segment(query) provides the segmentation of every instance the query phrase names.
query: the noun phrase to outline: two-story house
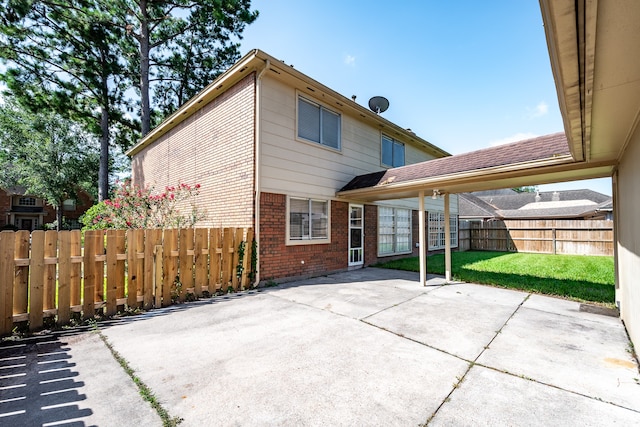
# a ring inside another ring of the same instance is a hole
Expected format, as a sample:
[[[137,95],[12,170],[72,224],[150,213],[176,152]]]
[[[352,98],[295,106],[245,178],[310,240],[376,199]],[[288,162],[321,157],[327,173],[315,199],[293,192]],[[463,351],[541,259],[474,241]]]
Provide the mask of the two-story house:
[[[14,188],[0,189],[0,228],[9,227],[7,228],[32,231],[41,228],[46,224],[53,223],[56,219],[56,209],[41,198],[35,197],[25,193],[24,188]],[[82,226],[79,220],[83,213],[94,203],[86,193],[81,193],[79,201],[69,199],[64,202],[62,207],[65,226],[72,229],[78,229]]]
[[[151,132],[127,153],[132,159],[133,181],[139,185],[152,184],[160,188],[179,183],[200,183],[201,191],[197,203],[209,216],[200,226],[229,227],[255,227],[259,251],[259,272],[261,280],[304,277],[368,265],[394,257],[417,254],[418,232],[417,199],[389,200],[369,203],[337,197],[336,193],[356,176],[448,156],[447,152],[386,119],[379,114],[336,92],[290,66],[259,50],[253,50]],[[444,249],[444,219],[442,198],[427,198],[429,250]],[[451,204],[452,247],[457,245],[457,199],[454,195]]]

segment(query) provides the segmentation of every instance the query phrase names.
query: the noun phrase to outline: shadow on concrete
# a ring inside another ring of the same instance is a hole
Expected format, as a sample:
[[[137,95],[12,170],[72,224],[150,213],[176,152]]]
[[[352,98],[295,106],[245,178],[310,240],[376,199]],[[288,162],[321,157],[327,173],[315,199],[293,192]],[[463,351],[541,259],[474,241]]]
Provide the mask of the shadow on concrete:
[[[0,343],[0,425],[15,426],[48,425],[60,425],[76,427],[86,426],[81,419],[92,414],[91,409],[80,409],[79,404],[87,398],[82,392],[84,382],[75,380],[79,374],[69,352],[70,348],[66,344],[64,335],[41,335],[17,341],[7,341]]]

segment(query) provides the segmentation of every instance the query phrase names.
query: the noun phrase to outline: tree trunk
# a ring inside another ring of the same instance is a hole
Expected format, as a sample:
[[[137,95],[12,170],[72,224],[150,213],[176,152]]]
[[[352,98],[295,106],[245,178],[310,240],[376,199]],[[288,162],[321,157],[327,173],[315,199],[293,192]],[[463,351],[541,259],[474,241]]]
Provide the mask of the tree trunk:
[[[63,214],[63,201],[58,201],[58,205],[56,208],[56,223],[57,221],[56,230],[58,231],[62,230]]]
[[[98,179],[98,202],[102,201],[108,198],[109,184],[109,113],[108,106],[101,106],[101,130],[100,155]]]
[[[141,0],[139,4],[141,13],[140,32],[140,79],[141,101],[141,134],[143,138],[150,130],[150,99],[149,76],[149,56],[150,46],[149,19],[147,9],[147,0]]]

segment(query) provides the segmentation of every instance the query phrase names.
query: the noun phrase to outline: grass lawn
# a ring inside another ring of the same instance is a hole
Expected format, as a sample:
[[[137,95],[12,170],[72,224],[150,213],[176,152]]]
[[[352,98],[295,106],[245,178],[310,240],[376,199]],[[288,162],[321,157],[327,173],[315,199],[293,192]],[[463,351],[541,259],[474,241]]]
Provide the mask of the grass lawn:
[[[603,303],[612,307],[615,298],[614,275],[614,257],[537,254],[475,251],[467,252],[452,252],[452,275],[454,280],[492,285],[570,298],[582,301]],[[380,264],[376,267],[414,271],[419,271],[419,263],[418,256]],[[440,254],[427,257],[427,267],[428,273],[444,275],[444,255]]]

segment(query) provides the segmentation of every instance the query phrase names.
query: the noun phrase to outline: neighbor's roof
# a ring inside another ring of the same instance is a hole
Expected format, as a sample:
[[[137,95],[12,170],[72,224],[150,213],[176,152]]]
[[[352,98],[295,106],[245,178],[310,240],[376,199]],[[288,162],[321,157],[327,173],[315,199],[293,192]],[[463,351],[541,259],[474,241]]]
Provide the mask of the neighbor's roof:
[[[529,204],[536,203],[536,196],[538,194],[540,198],[537,203],[550,203],[553,199],[553,192],[528,192],[505,195],[488,195],[473,193],[479,198],[495,206],[499,209],[506,210],[519,209]],[[598,192],[587,189],[581,189],[577,190],[566,190],[557,192],[560,203],[571,201],[583,201],[582,205],[598,204],[607,201],[610,197]],[[563,206],[569,206],[571,203],[564,203]]]
[[[473,171],[508,165],[518,164],[564,156],[570,156],[568,145],[564,133],[557,133],[535,138],[443,158],[436,159],[373,173],[357,176],[340,190],[341,192],[400,183]]]
[[[462,193],[458,195],[458,206],[459,216],[462,218],[494,218],[500,216],[496,213],[497,209],[479,197],[472,193]]]
[[[490,195],[480,192],[480,196],[476,193],[464,193],[459,195],[459,209],[460,217],[465,218],[531,219],[570,218],[582,217],[594,214],[599,211],[611,210],[612,200],[609,196],[587,189],[552,192],[528,193],[518,193]]]

